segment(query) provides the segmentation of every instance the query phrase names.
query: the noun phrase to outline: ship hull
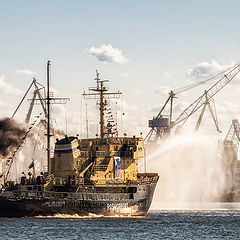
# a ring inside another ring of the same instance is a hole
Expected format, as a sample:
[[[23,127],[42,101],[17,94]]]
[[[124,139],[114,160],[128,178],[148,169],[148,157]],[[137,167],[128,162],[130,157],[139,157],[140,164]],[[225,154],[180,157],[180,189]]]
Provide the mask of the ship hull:
[[[151,183],[149,184],[136,186],[136,193],[98,193],[93,191],[92,193],[75,193],[71,192],[67,193],[55,192],[49,192],[41,197],[10,197],[4,196],[4,193],[0,195],[0,217],[22,217],[29,216],[27,217],[40,216],[52,216],[58,214],[71,214],[85,215],[92,214],[109,216],[112,215],[120,215],[125,216],[129,215],[134,216],[141,216],[145,215],[150,207],[156,183]],[[121,187],[114,187],[115,190]]]

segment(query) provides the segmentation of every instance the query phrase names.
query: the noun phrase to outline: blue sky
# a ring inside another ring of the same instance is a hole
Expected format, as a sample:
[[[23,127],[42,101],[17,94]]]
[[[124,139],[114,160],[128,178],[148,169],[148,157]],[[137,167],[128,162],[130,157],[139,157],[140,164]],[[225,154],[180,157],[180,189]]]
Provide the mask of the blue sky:
[[[80,95],[83,89],[94,84],[93,80],[96,68],[100,71],[101,76],[111,80],[109,85],[114,89],[118,88],[124,93],[123,98],[126,106],[124,111],[128,112],[125,126],[126,130],[132,133],[132,129],[147,131],[147,120],[157,113],[152,110],[163,104],[167,96],[164,91],[154,92],[163,86],[175,89],[190,82],[187,72],[202,63],[207,63],[209,74],[239,61],[240,43],[240,33],[238,25],[240,21],[240,2],[236,0],[223,1],[219,0],[205,1],[179,1],[175,0],[163,1],[152,0],[148,1],[135,0],[127,1],[93,0],[87,1],[75,0],[7,1],[0,0],[0,7],[1,11],[0,18],[1,37],[0,42],[0,72],[6,87],[8,83],[16,89],[24,91],[31,81],[32,76],[19,71],[28,70],[34,72],[34,76],[41,82],[45,82],[45,66],[48,59],[52,60],[52,85],[61,96],[71,97],[72,101],[68,104],[70,131],[74,134],[78,124],[74,124],[79,115]],[[90,47],[100,48],[104,45],[111,45],[113,49],[119,49],[126,60],[125,64],[117,62],[102,62],[89,52]],[[234,86],[233,92],[227,86],[225,93],[218,100],[220,111],[219,115],[224,119],[222,125],[230,125],[229,119],[233,117],[237,118],[238,110],[225,117],[223,100],[227,108],[237,109],[235,100],[239,93]],[[11,93],[10,100],[6,100],[5,94],[1,94],[2,115],[10,114],[22,96]],[[187,93],[184,99],[177,100],[187,105],[201,94],[201,90],[194,90]]]

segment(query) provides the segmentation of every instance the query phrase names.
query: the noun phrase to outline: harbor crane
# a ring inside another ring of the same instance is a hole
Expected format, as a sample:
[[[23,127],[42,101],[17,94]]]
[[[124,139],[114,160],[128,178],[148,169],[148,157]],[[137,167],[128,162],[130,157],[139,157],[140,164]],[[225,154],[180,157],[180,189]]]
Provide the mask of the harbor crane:
[[[51,64],[49,60],[47,63],[47,91],[45,90],[45,86],[41,84],[34,78],[17,107],[14,112],[11,118],[15,118],[14,117],[31,89],[34,87],[33,95],[33,99],[29,99],[30,103],[30,106],[25,119],[25,123],[29,125],[29,120],[30,120],[34,105],[41,105],[43,112],[39,114],[37,117],[39,118],[42,113],[44,113],[45,121],[40,121],[44,126],[47,131],[47,154],[48,166],[50,166],[49,161],[50,163],[50,137],[54,135],[50,132],[53,128],[50,123],[50,112],[51,114],[50,104],[66,104],[71,99],[67,98],[63,98],[55,97],[53,96],[53,92],[50,92],[50,66]],[[10,157],[10,162],[5,179],[7,179],[13,162],[13,159],[18,151],[19,151],[21,146],[24,142],[28,134],[36,123],[37,119],[35,119],[33,123],[30,125],[28,130],[26,134],[19,145],[18,144],[17,148]]]
[[[227,134],[223,142],[223,155],[222,157],[224,166],[229,166],[229,164],[231,164],[235,161],[237,161],[237,155],[239,147],[240,137],[240,125],[238,120],[234,119],[232,122]]]
[[[33,80],[31,84],[30,84],[28,88],[11,117],[12,119],[15,116],[26,97],[32,88],[34,87],[33,95],[32,99],[28,99],[28,100],[30,103],[30,105],[25,119],[25,123],[28,124],[32,114],[34,105],[41,105],[45,117],[46,119],[48,114],[47,109],[47,96],[45,88],[45,86],[41,84],[34,78],[33,79]],[[51,104],[66,104],[66,103],[71,100],[68,98],[61,98],[53,97],[53,92],[49,92],[49,98],[51,102]]]
[[[45,97],[46,93],[45,92],[45,87],[41,84],[40,84],[34,77],[32,82],[25,93],[23,97],[19,103],[13,114],[11,118],[14,118],[15,115],[19,109],[27,95],[32,88],[33,86],[34,88],[33,97],[34,98],[30,99],[30,106],[27,114],[25,119],[25,123],[28,124],[32,113],[35,102],[39,101],[39,102],[41,105],[45,116],[47,116],[47,112],[46,108]],[[38,100],[37,98],[38,96]]]
[[[240,189],[240,181],[239,177],[240,173],[240,161],[238,161],[238,153],[240,138],[240,125],[238,121],[239,120],[233,119],[232,122],[228,132],[223,142],[222,149],[221,164],[224,175],[225,180],[224,187],[224,194],[228,201],[235,201],[236,197],[240,196],[239,195]]]
[[[240,71],[240,62],[229,69],[213,77],[201,82],[194,85],[184,87],[175,92],[171,91],[167,100],[158,114],[158,115],[151,120],[149,120],[149,127],[151,128],[145,139],[146,144],[153,142],[157,142],[161,139],[165,138],[171,133],[171,129],[175,127],[179,128],[186,122],[189,117],[193,115],[196,111],[203,107],[202,113],[201,113],[197,123],[195,129],[198,129],[202,120],[203,115],[207,105],[213,118],[216,127],[219,132],[220,130],[218,124],[217,119],[212,107],[210,106],[210,102],[217,93],[229,83],[233,80]],[[177,117],[175,121],[172,121],[173,101],[177,93],[187,90],[211,80],[215,79],[216,78],[219,80],[207,90],[192,103]],[[168,115],[163,115],[163,112],[167,105],[171,104],[170,105],[170,109]]]
[[[219,126],[216,112],[215,103],[213,98],[211,99],[209,99],[207,94],[205,90],[205,96],[206,100],[204,104],[203,105],[201,113],[199,116],[198,120],[195,127],[196,132],[199,128],[203,118],[203,116],[205,112],[205,111],[207,107],[209,111],[214,122],[216,129],[219,133],[221,133],[221,129],[220,131]]]

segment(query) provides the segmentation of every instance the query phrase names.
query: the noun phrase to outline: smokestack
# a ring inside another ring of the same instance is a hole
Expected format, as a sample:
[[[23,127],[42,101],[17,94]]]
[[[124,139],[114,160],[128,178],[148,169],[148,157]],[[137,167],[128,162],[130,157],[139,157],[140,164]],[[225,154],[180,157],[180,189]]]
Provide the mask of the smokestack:
[[[5,157],[9,155],[11,151],[13,151],[15,147],[16,147],[21,143],[22,139],[26,133],[26,129],[22,125],[18,123],[14,120],[10,118],[4,118],[0,119],[0,155],[1,157]]]

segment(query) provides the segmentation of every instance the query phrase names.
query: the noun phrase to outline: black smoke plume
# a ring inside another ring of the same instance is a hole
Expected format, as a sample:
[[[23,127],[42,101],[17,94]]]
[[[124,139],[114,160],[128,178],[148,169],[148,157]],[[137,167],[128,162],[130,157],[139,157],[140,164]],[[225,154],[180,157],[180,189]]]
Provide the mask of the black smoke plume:
[[[14,120],[10,118],[4,118],[0,119],[0,156],[4,157],[8,156],[11,152],[11,151],[15,150],[18,145],[22,142],[22,138],[24,137],[26,133],[26,129],[20,124],[18,123]]]

